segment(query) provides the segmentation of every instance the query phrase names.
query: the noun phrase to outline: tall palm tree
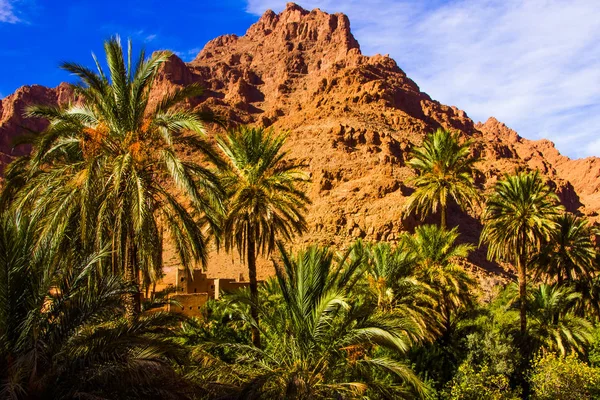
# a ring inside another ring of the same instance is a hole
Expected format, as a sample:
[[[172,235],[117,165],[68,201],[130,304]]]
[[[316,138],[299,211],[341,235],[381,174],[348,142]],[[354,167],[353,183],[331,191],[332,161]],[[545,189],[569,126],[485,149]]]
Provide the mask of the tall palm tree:
[[[460,266],[458,262],[465,261],[474,246],[470,244],[456,244],[459,234],[456,227],[449,231],[435,225],[424,225],[416,228],[414,235],[405,234],[401,240],[406,243],[407,248],[414,254],[418,266],[416,272],[418,279],[431,287],[433,295],[437,300],[437,311],[441,318],[442,328],[445,338],[450,334],[456,321],[456,314],[474,301],[473,291],[475,281],[464,268]]]
[[[311,247],[290,256],[281,245],[281,263],[276,265],[276,284],[269,286],[280,299],[275,305],[260,308],[264,346],[262,350],[252,346],[233,346],[238,356],[233,364],[248,375],[239,397],[248,399],[263,398],[311,399],[350,398],[419,398],[425,395],[424,385],[405,362],[398,361],[413,344],[422,340],[421,328],[409,318],[379,311],[374,303],[363,303],[354,294],[354,288],[361,279],[362,267],[360,260],[353,259],[348,252],[338,258],[327,248]],[[385,356],[382,349],[389,351],[391,356]]]
[[[535,258],[536,272],[543,275],[550,281],[555,281],[560,285],[566,281],[572,281],[585,279],[590,280],[595,274],[594,264],[596,256],[595,246],[592,240],[592,230],[587,220],[576,216],[570,213],[564,213],[557,218],[558,228],[551,233],[550,240],[542,249],[539,255]]]
[[[416,187],[415,191],[409,198],[405,208],[408,213],[416,212],[423,217],[431,213],[436,213],[440,207],[441,219],[441,226],[446,228],[448,199],[453,199],[463,210],[471,208],[478,203],[480,196],[474,182],[473,176],[476,171],[474,165],[478,159],[470,155],[470,140],[460,144],[459,134],[454,134],[439,128],[437,131],[427,136],[421,146],[412,151],[412,157],[407,164],[417,171],[417,175],[413,181]]]
[[[525,335],[527,327],[527,305],[526,301],[527,291],[527,266],[532,255],[539,250],[544,242],[550,239],[551,235],[558,227],[556,220],[563,208],[558,203],[558,197],[542,180],[538,171],[531,173],[522,172],[514,176],[507,175],[495,184],[495,189],[488,199],[483,217],[484,226],[480,242],[488,245],[488,259],[511,262],[516,268],[518,273],[520,304],[520,315],[521,333]]]
[[[221,173],[221,179],[228,195],[227,211],[222,229],[224,233],[224,246],[227,251],[235,247],[248,266],[252,304],[252,317],[258,322],[258,290],[256,274],[256,256],[270,254],[277,240],[290,240],[294,235],[303,233],[307,226],[304,216],[309,199],[302,190],[302,186],[308,181],[307,176],[299,169],[303,166],[298,162],[286,160],[287,153],[283,148],[287,135],[260,128],[239,127],[217,138],[218,145],[226,157],[227,162]],[[260,332],[255,326],[252,333],[254,345],[260,346]]]
[[[190,269],[197,263],[206,261],[207,237],[201,226],[206,222],[216,230],[222,195],[216,175],[206,166],[181,157],[178,150],[182,145],[195,150],[204,158],[217,163],[218,158],[204,138],[203,115],[181,108],[182,102],[203,92],[195,83],[162,96],[151,91],[159,68],[171,55],[167,52],[158,52],[147,59],[143,50],[133,65],[131,41],[126,55],[117,36],[104,42],[108,76],[94,55],[97,72],[75,63],[64,63],[61,67],[79,77],[81,81],[74,89],[79,101],[64,108],[38,106],[30,109],[28,115],[48,119],[50,123],[47,129],[33,139],[33,155],[14,164],[8,171],[9,187],[11,181],[24,184],[16,195],[16,207],[30,210],[39,227],[40,240],[46,246],[66,248],[77,245],[82,252],[90,253],[108,247],[113,256],[104,263],[106,273],[122,274],[137,287],[140,271],[146,282],[153,281],[162,275],[163,228],[168,232],[183,266]],[[130,315],[139,303],[132,294],[127,302]]]

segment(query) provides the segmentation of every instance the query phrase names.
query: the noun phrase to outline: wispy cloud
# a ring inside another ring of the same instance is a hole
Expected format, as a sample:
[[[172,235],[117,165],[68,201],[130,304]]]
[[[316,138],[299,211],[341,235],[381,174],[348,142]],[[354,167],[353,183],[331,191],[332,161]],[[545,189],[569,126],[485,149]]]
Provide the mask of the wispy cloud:
[[[158,36],[156,33],[149,33],[144,30],[145,29],[139,29],[141,30],[133,31],[129,31],[128,36],[134,39],[139,40],[145,43],[149,43],[155,40]]]
[[[106,33],[112,35],[119,33],[121,37],[126,39],[130,39],[144,43],[149,43],[154,41],[160,37],[157,33],[149,32],[144,29],[135,29],[117,24],[108,23],[110,24],[101,25],[100,30]]]
[[[13,5],[11,0],[0,0],[0,23],[16,23],[21,21],[16,15],[14,10]]]
[[[455,105],[466,111],[474,120],[484,120],[493,115],[518,131],[523,136],[533,139],[544,137],[554,141],[562,152],[573,157],[600,154],[600,73],[600,2],[595,0],[484,0],[477,2],[466,0],[443,2],[436,0],[413,1],[407,0],[372,0],[368,2],[360,0],[306,0],[301,5],[307,9],[319,7],[329,12],[344,12],[350,17],[354,33],[366,54],[389,53],[420,87],[442,103]],[[269,0],[248,0],[247,11],[257,15],[269,8],[279,11],[285,7],[285,1]]]
[[[203,48],[197,47],[191,49],[183,51],[174,51],[174,55],[175,54],[184,61],[187,62],[192,61],[202,49]]]

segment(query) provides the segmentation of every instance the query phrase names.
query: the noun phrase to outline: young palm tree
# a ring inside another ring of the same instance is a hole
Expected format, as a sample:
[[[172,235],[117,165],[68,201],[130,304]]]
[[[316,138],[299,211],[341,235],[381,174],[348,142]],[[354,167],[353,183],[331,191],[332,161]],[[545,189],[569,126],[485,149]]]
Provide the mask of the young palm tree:
[[[563,208],[558,203],[558,196],[543,182],[537,171],[532,173],[521,173],[512,176],[506,175],[503,180],[496,183],[494,191],[488,199],[483,217],[484,226],[481,237],[481,243],[488,244],[488,258],[495,260],[511,262],[516,268],[518,273],[520,304],[521,334],[525,334],[527,327],[526,291],[527,285],[527,265],[530,261],[531,255],[540,250],[543,242],[549,240],[553,232],[558,228],[556,220]]]
[[[192,85],[158,97],[151,93],[157,71],[171,53],[159,52],[147,59],[143,50],[133,65],[131,43],[125,56],[119,37],[106,40],[105,47],[108,76],[95,58],[97,73],[76,63],[64,63],[62,68],[78,76],[82,82],[74,88],[79,101],[64,108],[38,106],[29,109],[29,115],[49,119],[50,126],[34,139],[34,151],[31,157],[18,162],[8,170],[8,180],[24,184],[16,195],[16,208],[29,209],[39,228],[40,240],[46,246],[66,248],[77,245],[82,252],[90,253],[108,247],[112,254],[109,262],[103,261],[107,273],[122,274],[137,287],[140,271],[146,282],[157,280],[162,270],[163,228],[168,232],[184,267],[192,269],[196,262],[205,262],[207,238],[201,227],[206,221],[215,229],[221,206],[220,201],[221,192],[215,174],[202,164],[182,159],[177,149],[182,145],[196,150],[204,157],[216,162],[217,158],[203,137],[202,115],[182,109],[181,102],[202,93],[200,86]],[[136,302],[132,294],[127,302],[129,313],[133,315]]]
[[[463,209],[472,208],[479,201],[480,195],[475,185],[473,176],[476,171],[474,165],[478,160],[470,155],[470,140],[460,144],[459,136],[439,128],[434,134],[429,134],[425,139],[422,146],[412,151],[412,158],[408,163],[418,174],[413,181],[416,187],[415,192],[410,196],[406,205],[406,211],[410,213],[415,212],[423,217],[431,213],[436,213],[440,208],[441,218],[441,226],[446,228],[448,199],[452,199]]]
[[[414,323],[422,328],[423,335],[432,336],[437,333],[436,327],[438,319],[438,315],[435,309],[436,302],[433,290],[429,285],[419,280],[415,273],[416,267],[416,256],[407,247],[403,241],[395,249],[389,243],[366,244],[358,241],[350,248],[352,258],[362,254],[361,261],[363,265],[363,278],[366,282],[367,291],[367,300],[377,304],[379,310],[384,312],[393,313],[414,319]]]
[[[425,395],[424,385],[406,364],[398,360],[411,345],[422,340],[421,328],[409,318],[379,311],[374,303],[364,304],[352,293],[361,279],[362,263],[350,256],[351,250],[337,259],[328,248],[311,247],[291,256],[280,246],[282,262],[276,265],[276,283],[270,287],[280,299],[275,305],[260,308],[264,350],[251,346],[233,346],[238,356],[233,364],[248,376],[238,398],[254,399],[259,398],[298,399],[363,398],[419,398]],[[389,352],[390,357],[385,356],[384,348]]]
[[[225,135],[217,138],[218,146],[226,156],[227,164],[222,171],[221,179],[228,195],[227,211],[222,229],[224,233],[224,244],[227,251],[235,247],[248,266],[252,304],[252,317],[257,320],[258,289],[256,274],[256,256],[261,255],[268,255],[274,247],[276,240],[290,240],[294,235],[303,233],[306,229],[304,214],[309,200],[300,187],[307,182],[307,177],[300,169],[302,165],[296,162],[285,160],[287,152],[282,149],[287,136],[260,128],[241,127],[230,131]],[[254,326],[253,331],[253,344],[260,346],[260,331]]]
[[[584,318],[576,316],[572,311],[581,295],[572,288],[563,286],[541,284],[532,294],[528,306],[531,323],[528,329],[529,336],[540,345],[552,349],[558,349],[564,356],[568,350],[573,349],[583,353],[585,348],[592,340],[592,325]]]
[[[552,232],[549,241],[535,259],[536,268],[538,273],[543,275],[550,281],[555,281],[560,285],[566,281],[573,281],[585,279],[589,280],[595,275],[594,266],[596,255],[595,245],[592,241],[592,231],[585,218],[580,218],[570,213],[564,213],[557,218],[558,228]]]
[[[528,298],[527,296],[529,322],[527,328],[527,338],[532,346],[530,350],[534,352],[542,347],[552,351],[560,351],[563,355],[573,349],[583,354],[586,347],[592,340],[593,325],[585,319],[574,314],[574,310],[581,296],[574,288],[567,286],[541,284],[534,288],[528,286]],[[512,299],[510,303],[520,302],[517,289],[512,285],[506,289],[505,297]],[[520,319],[516,312],[512,320],[510,310],[506,314],[507,319],[515,321]]]
[[[417,278],[431,287],[433,295],[437,301],[437,311],[441,318],[442,329],[445,337],[451,333],[457,314],[474,300],[473,291],[475,281],[457,262],[466,259],[474,246],[470,244],[455,244],[459,235],[456,227],[449,231],[434,225],[424,225],[416,228],[414,235],[405,235],[402,240],[406,243],[407,248],[414,254],[418,266],[416,273]]]
[[[130,399],[143,394],[147,398],[186,398],[186,381],[177,377],[169,362],[182,356],[182,350],[167,339],[165,335],[173,324],[173,316],[161,313],[142,316],[131,324],[122,318],[121,296],[132,289],[115,276],[100,276],[98,269],[99,262],[106,254],[83,259],[76,251],[61,254],[62,265],[57,269],[49,268],[50,255],[45,251],[37,251],[32,226],[19,216],[4,214],[0,216],[0,398],[15,399],[50,398],[54,399],[97,398]]]

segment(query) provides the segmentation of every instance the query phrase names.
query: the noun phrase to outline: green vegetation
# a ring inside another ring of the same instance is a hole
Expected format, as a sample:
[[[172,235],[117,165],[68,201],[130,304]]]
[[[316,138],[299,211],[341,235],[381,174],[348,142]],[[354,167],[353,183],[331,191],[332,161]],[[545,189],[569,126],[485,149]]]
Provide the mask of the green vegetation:
[[[243,126],[216,133],[215,140],[205,137],[203,121],[217,121],[210,114],[187,111],[182,103],[203,93],[196,84],[159,97],[151,96],[155,75],[169,54],[140,55],[134,66],[116,37],[105,43],[108,76],[97,63],[97,72],[67,62],[63,67],[79,76],[78,101],[63,108],[32,107],[28,115],[46,117],[51,123],[45,131],[25,137],[33,144],[33,154],[14,161],[7,169],[0,204],[0,399],[504,399],[591,399],[600,396],[599,260],[594,228],[585,218],[565,212],[553,191],[537,172],[514,172],[487,189],[482,217],[481,250],[493,261],[504,262],[516,269],[516,279],[496,287],[486,302],[469,260],[478,247],[462,240],[459,227],[446,227],[449,204],[474,211],[484,197],[474,183],[475,168],[469,141],[460,143],[459,135],[440,130],[428,136],[409,161],[418,176],[406,210],[423,215],[441,212],[441,225],[422,225],[402,234],[392,243],[354,242],[345,249],[311,245],[298,249],[288,242],[307,231],[308,179],[301,163],[287,158],[285,133]],[[210,244],[223,251],[236,251],[249,269],[250,286],[208,302],[197,319],[162,311],[170,291],[143,298],[162,276],[164,242],[174,247],[182,266],[190,270],[206,263]],[[257,256],[270,257],[277,274],[259,285],[256,279]]]
[[[464,210],[475,206],[481,197],[475,186],[473,176],[477,171],[474,166],[478,159],[470,155],[470,141],[461,143],[458,135],[438,128],[436,132],[427,136],[424,141],[422,146],[412,151],[413,158],[407,163],[418,172],[413,182],[417,189],[410,198],[406,207],[408,213],[415,212],[423,217],[431,213],[437,213],[439,208],[442,228],[446,228],[448,200],[453,200]]]
[[[109,72],[107,76],[96,59],[97,73],[74,63],[63,63],[63,68],[82,79],[75,92],[83,101],[63,108],[37,106],[29,109],[29,116],[46,117],[50,122],[48,129],[32,138],[34,153],[12,164],[7,174],[9,184],[6,195],[14,196],[13,207],[26,211],[39,230],[38,245],[55,249],[58,253],[74,247],[83,254],[110,250],[111,256],[100,262],[105,274],[123,274],[127,281],[138,287],[140,274],[145,285],[155,281],[162,272],[163,229],[168,232],[183,266],[191,270],[197,261],[206,262],[207,239],[202,228],[206,223],[216,230],[223,200],[223,192],[215,173],[201,164],[182,159],[177,146],[186,146],[198,151],[205,159],[216,160],[215,152],[204,139],[203,116],[177,107],[186,99],[201,94],[201,87],[192,85],[150,102],[150,93],[157,70],[168,59],[169,53],[156,53],[147,60],[143,51],[133,66],[130,42],[128,55],[124,54],[120,41],[114,37],[105,43],[106,61]],[[129,316],[139,311],[139,298],[130,294],[127,304]],[[168,184],[173,190],[165,190]]]
[[[548,242],[553,231],[558,229],[557,219],[563,207],[558,204],[558,198],[544,182],[537,171],[533,173],[522,173],[512,176],[507,176],[497,183],[491,197],[487,200],[485,212],[483,217],[484,225],[480,240],[488,245],[488,258],[496,260],[510,262],[517,268],[519,287],[520,315],[520,324],[521,334],[525,334],[527,327],[527,267],[535,253],[540,251],[543,242]]]
[[[567,356],[558,356],[553,353],[538,356],[534,361],[530,378],[533,394],[531,399],[540,400],[550,399],[557,400],[563,400],[588,399],[597,398],[600,394],[600,371],[596,368],[592,368],[577,358],[574,352]]]
[[[289,240],[297,233],[303,233],[306,229],[304,214],[309,200],[299,186],[307,181],[307,177],[300,169],[301,165],[288,162],[285,158],[287,153],[282,150],[286,137],[260,128],[239,127],[217,138],[218,146],[225,155],[227,162],[220,175],[220,181],[227,193],[227,208],[222,227],[226,250],[236,247],[241,258],[245,260],[248,266],[252,301],[251,307],[253,320],[252,335],[255,346],[260,347],[260,338],[258,326],[258,291],[256,273],[256,254],[268,256],[274,247],[277,240]]]

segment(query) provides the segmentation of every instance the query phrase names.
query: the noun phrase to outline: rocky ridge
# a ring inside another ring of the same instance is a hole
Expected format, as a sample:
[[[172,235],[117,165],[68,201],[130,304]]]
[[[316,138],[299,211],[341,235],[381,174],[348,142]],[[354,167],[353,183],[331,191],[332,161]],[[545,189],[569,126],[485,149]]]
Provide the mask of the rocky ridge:
[[[402,216],[403,205],[412,190],[408,180],[414,173],[405,165],[411,148],[420,144],[426,134],[440,127],[460,132],[465,139],[473,140],[473,152],[482,159],[478,166],[483,173],[477,183],[487,189],[503,174],[518,169],[538,169],[551,181],[568,210],[584,214],[596,221],[600,207],[600,158],[573,159],[563,156],[548,140],[532,141],[523,138],[493,117],[484,123],[474,123],[464,111],[438,103],[419,88],[390,57],[381,55],[364,56],[351,32],[349,19],[344,14],[329,14],[317,9],[308,11],[290,2],[280,15],[268,10],[243,36],[225,35],[210,41],[192,62],[186,64],[174,54],[157,77],[155,91],[162,92],[198,81],[207,89],[205,95],[190,102],[189,107],[215,110],[233,123],[255,124],[290,131],[288,146],[291,157],[305,161],[312,180],[309,193],[313,203],[308,214],[310,230],[299,242],[316,242],[342,246],[357,238],[394,241],[402,231],[412,229],[417,221]],[[43,129],[44,121],[26,120],[22,117],[23,106],[30,103],[65,104],[72,94],[66,84],[53,89],[36,86],[22,88],[0,102],[0,149],[5,155],[0,160],[5,164],[12,156],[25,153],[28,149],[13,149],[9,143],[24,128]],[[477,243],[480,228],[476,212],[471,216],[451,207],[450,226],[460,225],[463,240]],[[238,277],[245,269],[227,255],[215,255],[208,273]],[[473,255],[473,262],[491,268],[480,251]],[[259,275],[266,276],[271,270],[266,266]]]

